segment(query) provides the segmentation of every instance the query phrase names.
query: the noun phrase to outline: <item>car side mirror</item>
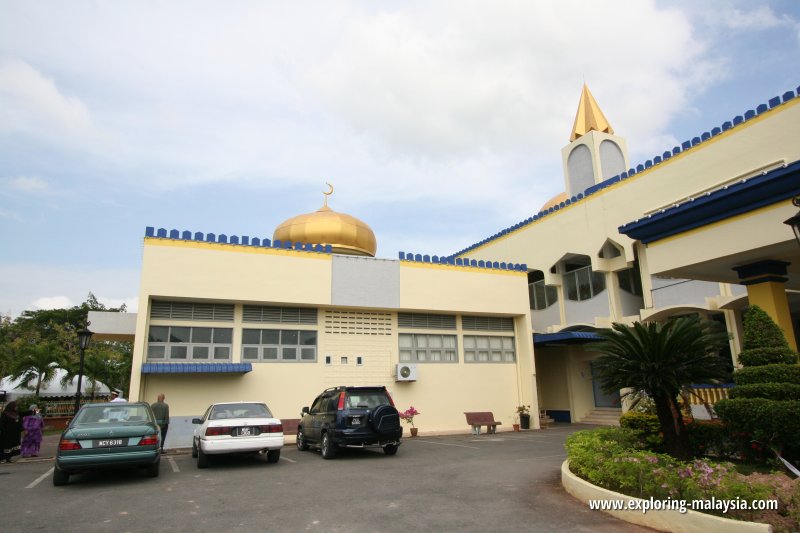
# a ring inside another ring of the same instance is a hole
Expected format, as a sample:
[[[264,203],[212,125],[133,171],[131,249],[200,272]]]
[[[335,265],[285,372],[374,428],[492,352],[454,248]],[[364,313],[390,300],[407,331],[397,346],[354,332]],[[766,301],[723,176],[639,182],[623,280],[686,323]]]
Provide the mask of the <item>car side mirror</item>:
[[[193,424],[202,424],[202,420],[199,418],[193,418],[192,421]]]
[[[310,411],[308,406],[302,408],[301,413],[302,415],[309,414]]]

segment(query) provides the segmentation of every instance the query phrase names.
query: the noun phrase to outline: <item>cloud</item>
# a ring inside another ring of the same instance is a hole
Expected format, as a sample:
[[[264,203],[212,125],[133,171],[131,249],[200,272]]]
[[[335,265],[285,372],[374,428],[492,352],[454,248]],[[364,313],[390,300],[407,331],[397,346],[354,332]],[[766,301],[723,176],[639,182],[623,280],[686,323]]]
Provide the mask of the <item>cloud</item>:
[[[44,310],[64,308],[69,308],[75,305],[67,296],[52,296],[50,297],[41,297],[32,302],[34,309],[39,310]]]
[[[85,137],[94,133],[94,128],[88,109],[79,98],[66,96],[61,92],[53,79],[44,75],[29,64],[19,59],[5,61],[0,66],[0,122],[0,131],[8,133],[22,133],[42,138],[57,138],[64,140],[76,137]]]
[[[8,185],[10,189],[25,193],[40,193],[48,191],[49,187],[46,181],[36,176],[18,176],[20,177],[10,178],[4,180]]]

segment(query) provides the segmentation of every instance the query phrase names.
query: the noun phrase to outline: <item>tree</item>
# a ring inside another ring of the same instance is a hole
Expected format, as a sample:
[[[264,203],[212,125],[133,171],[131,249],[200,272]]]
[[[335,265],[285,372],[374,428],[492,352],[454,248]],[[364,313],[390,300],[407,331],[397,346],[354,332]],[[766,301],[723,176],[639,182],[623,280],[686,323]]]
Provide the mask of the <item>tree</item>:
[[[628,388],[636,392],[644,393],[653,400],[663,435],[665,450],[672,456],[682,459],[690,459],[692,452],[678,404],[678,395],[684,387],[698,383],[715,383],[725,376],[725,365],[716,352],[727,343],[729,338],[727,332],[717,331],[718,325],[711,322],[701,322],[695,315],[670,320],[664,323],[645,323],[637,322],[630,326],[614,322],[612,329],[598,332],[603,341],[589,345],[588,349],[603,354],[594,362],[602,388],[608,393]]]
[[[40,389],[54,378],[59,365],[60,359],[52,343],[24,341],[20,344],[17,357],[12,361],[11,372],[12,379],[22,378],[20,384],[25,387],[31,388],[37,397],[40,395]],[[31,382],[35,382],[35,386],[31,386]]]

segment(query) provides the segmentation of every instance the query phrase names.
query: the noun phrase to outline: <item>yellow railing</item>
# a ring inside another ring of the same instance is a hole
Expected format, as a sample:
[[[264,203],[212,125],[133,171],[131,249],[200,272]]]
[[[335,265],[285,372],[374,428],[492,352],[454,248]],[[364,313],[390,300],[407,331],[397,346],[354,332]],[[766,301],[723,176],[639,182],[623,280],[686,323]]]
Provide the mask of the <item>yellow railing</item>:
[[[691,389],[693,393],[690,396],[690,403],[694,405],[702,405],[706,403],[713,406],[718,400],[727,399],[729,387],[694,387]]]

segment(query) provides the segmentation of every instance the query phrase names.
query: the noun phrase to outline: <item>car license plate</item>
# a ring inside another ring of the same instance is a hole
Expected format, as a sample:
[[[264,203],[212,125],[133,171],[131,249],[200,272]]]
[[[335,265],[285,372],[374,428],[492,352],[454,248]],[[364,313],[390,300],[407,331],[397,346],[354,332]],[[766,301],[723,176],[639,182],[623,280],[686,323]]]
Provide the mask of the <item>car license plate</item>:
[[[99,448],[115,447],[124,445],[123,439],[96,439],[94,445]]]
[[[260,432],[257,427],[239,427],[237,431],[235,432],[235,436],[243,437],[252,436],[257,436]]]
[[[351,426],[360,426],[362,423],[361,417],[359,416],[353,416],[355,417],[351,417]]]

